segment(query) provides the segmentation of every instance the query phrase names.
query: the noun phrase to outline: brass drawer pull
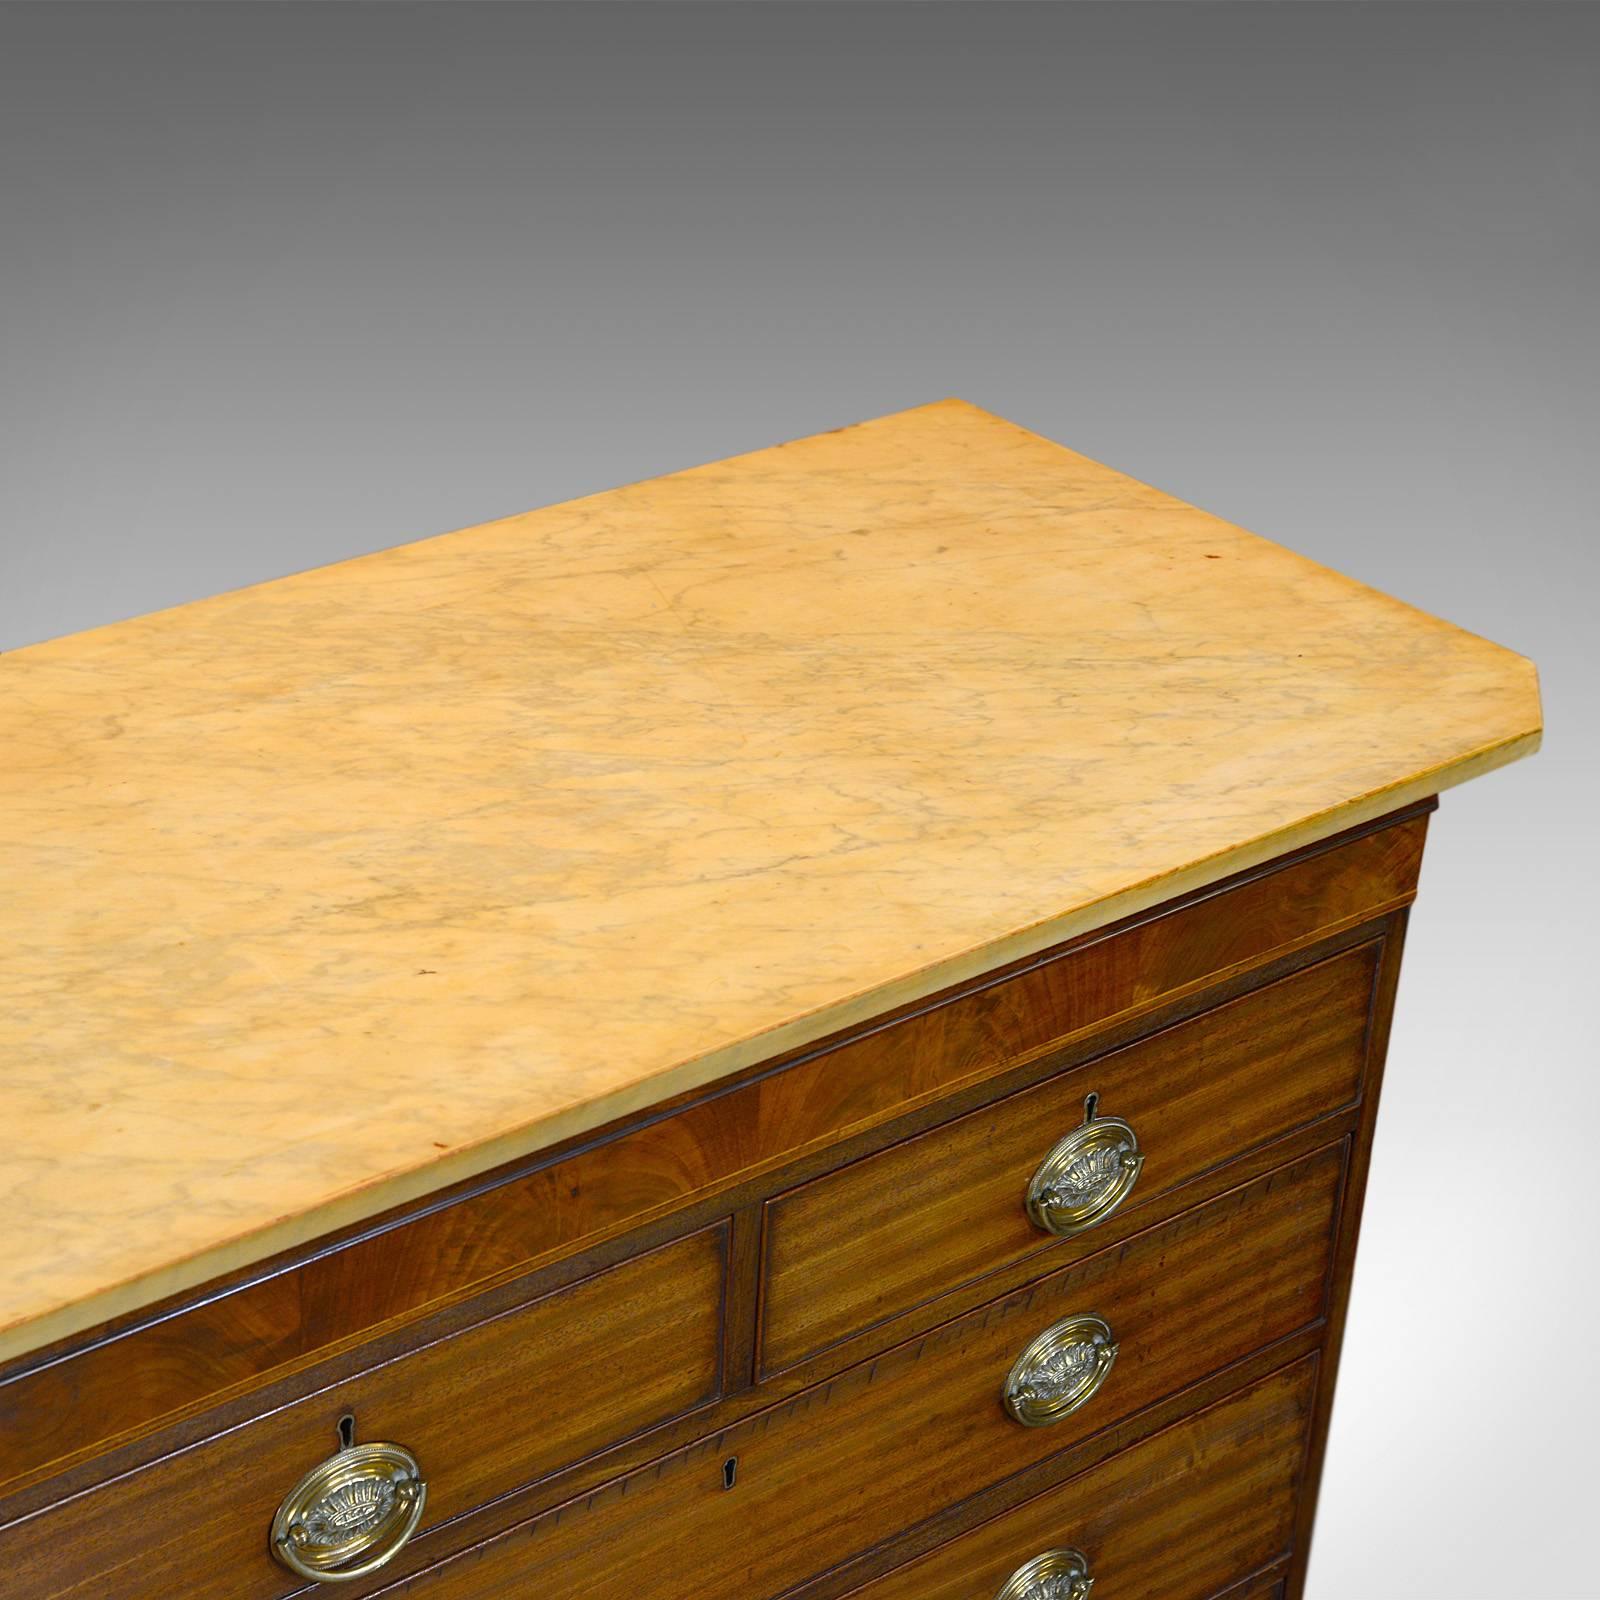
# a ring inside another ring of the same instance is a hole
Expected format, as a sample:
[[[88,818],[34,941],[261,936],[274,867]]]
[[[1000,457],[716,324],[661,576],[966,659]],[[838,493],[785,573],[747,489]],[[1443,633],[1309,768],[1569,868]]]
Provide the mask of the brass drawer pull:
[[[1029,1217],[1041,1230],[1068,1237],[1086,1230],[1112,1214],[1133,1190],[1144,1161],[1133,1128],[1121,1118],[1096,1116],[1098,1096],[1090,1094],[1085,1101],[1085,1120],[1052,1147],[1034,1174],[1026,1190],[1025,1205]]]
[[[1044,1552],[1025,1563],[1010,1575],[994,1600],[1087,1600],[1094,1583],[1086,1558],[1076,1549],[1062,1548]]]
[[[428,1490],[415,1457],[405,1448],[389,1443],[349,1444],[306,1474],[282,1501],[272,1523],[270,1546],[277,1560],[301,1577],[322,1583],[345,1582],[374,1572],[395,1557],[411,1537],[423,1513]]]
[[[1109,1325],[1096,1314],[1077,1314],[1055,1324],[1034,1338],[1017,1358],[1004,1384],[1003,1405],[1013,1420],[1030,1427],[1044,1426],[1058,1421],[1080,1408],[1100,1389],[1119,1353]]]

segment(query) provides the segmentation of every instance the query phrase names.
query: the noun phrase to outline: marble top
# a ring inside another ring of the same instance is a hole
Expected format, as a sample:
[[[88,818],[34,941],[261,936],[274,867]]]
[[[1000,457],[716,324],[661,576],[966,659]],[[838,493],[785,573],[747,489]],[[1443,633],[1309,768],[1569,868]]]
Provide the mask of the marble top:
[[[0,1196],[0,1356],[31,1348],[623,1114],[1533,751],[1542,723],[1530,662],[954,399],[0,656]]]

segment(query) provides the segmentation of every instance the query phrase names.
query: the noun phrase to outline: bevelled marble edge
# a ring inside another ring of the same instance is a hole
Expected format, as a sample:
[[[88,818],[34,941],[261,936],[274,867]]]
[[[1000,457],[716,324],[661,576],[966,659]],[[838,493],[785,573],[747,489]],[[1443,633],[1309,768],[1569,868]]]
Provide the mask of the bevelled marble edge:
[[[1365,796],[1171,873],[908,974],[904,978],[705,1055],[678,1063],[656,1075],[471,1148],[452,1151],[435,1161],[382,1179],[242,1237],[0,1331],[0,1362],[11,1361],[118,1319],[429,1195],[719,1080],[1040,951],[1361,825],[1538,752],[1543,727],[1493,744],[1397,785]]]

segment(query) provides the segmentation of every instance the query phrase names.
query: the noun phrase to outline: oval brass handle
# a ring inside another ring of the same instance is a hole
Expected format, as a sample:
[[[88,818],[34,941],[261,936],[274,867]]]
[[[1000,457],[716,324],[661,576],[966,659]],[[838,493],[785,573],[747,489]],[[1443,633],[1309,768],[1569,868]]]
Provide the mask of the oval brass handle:
[[[394,1558],[410,1538],[422,1515],[428,1490],[415,1457],[403,1447],[388,1443],[371,1443],[343,1448],[306,1474],[281,1502],[272,1524],[270,1543],[273,1556],[298,1576],[322,1583],[346,1582],[377,1570]]]
[[[1049,1425],[1075,1412],[1100,1390],[1119,1352],[1109,1325],[1096,1314],[1077,1314],[1056,1323],[1034,1338],[1018,1357],[1006,1379],[1002,1397],[1005,1409],[1016,1422],[1032,1427]]]
[[[1121,1118],[1097,1116],[1097,1095],[1088,1096],[1085,1105],[1085,1120],[1052,1147],[1034,1174],[1026,1191],[1025,1206],[1030,1219],[1042,1230],[1065,1238],[1095,1226],[1114,1212],[1133,1189],[1145,1161],[1132,1126]]]
[[[1025,1563],[1010,1575],[994,1600],[1087,1600],[1094,1583],[1086,1557],[1074,1548],[1061,1548],[1044,1552]]]

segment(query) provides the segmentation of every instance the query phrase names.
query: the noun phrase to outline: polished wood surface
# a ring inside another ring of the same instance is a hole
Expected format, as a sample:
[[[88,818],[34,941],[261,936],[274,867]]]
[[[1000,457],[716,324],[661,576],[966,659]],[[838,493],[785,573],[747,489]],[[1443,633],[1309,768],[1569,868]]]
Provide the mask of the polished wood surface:
[[[688,1600],[712,1592],[769,1596],[918,1522],[1312,1323],[1322,1315],[1344,1148],[1333,1146],[913,1341],[401,1585],[400,1591],[434,1600],[477,1600],[565,1586],[593,1594],[627,1593],[646,1574],[655,1600]],[[1032,1336],[1069,1313],[1090,1308],[1107,1317],[1122,1345],[1106,1386],[1081,1410],[1050,1427],[1024,1428],[1000,1407],[1001,1387],[1014,1359]],[[732,1489],[724,1487],[729,1461],[737,1462]]]
[[[1353,1104],[1359,1092],[1379,946],[1358,948],[1006,1100],[930,1131],[774,1199],[766,1208],[767,1251],[762,1346],[766,1370],[777,1370],[859,1329],[1032,1253],[1079,1253],[1094,1246],[1093,1229],[1070,1240],[1055,1239],[1031,1223],[1021,1203],[1028,1181],[1048,1150],[1082,1119],[1086,1094],[1098,1094],[1100,1115],[1128,1119],[1146,1156],[1144,1168],[1123,1211],[1159,1201],[1171,1188],[1312,1120]]]
[[[1287,1580],[1280,1572],[1274,1571],[1247,1580],[1228,1589],[1214,1600],[1283,1600],[1287,1592]]]
[[[1288,1557],[1293,1537],[1298,1485],[1315,1391],[1316,1359],[1312,1356],[1195,1415],[853,1593],[864,1600],[991,1600],[1017,1566],[1045,1550],[1067,1546],[1085,1554],[1097,1589],[1120,1600],[1210,1600]]]
[[[11,1226],[0,1233],[0,1359],[30,1351],[739,1072],[1532,752],[1542,725],[1533,664],[977,408],[952,400],[0,656],[0,1127],[0,1184]]]
[[[387,1440],[414,1452],[430,1485],[422,1532],[647,1427],[711,1402],[720,1391],[721,1322],[726,1240],[722,1229],[692,1236],[329,1388],[75,1498],[0,1533],[0,1563],[7,1600],[113,1593],[120,1600],[156,1600],[180,1593],[198,1600],[266,1600],[296,1591],[300,1583],[269,1557],[265,1534],[279,1500],[303,1474],[337,1449],[340,1418],[353,1415],[357,1441]]]
[[[1073,1048],[1090,1051],[1104,1031],[1405,904],[1414,893],[1428,819],[1425,807],[1387,825],[1364,828],[1114,929],[1105,930],[735,1081],[720,1091],[618,1126],[589,1141],[397,1214],[372,1231],[330,1241],[120,1327],[99,1331],[0,1369],[0,1485],[103,1442],[136,1434],[176,1412],[249,1385],[487,1283],[534,1267],[800,1161],[837,1164],[842,1142],[921,1114],[940,1121],[940,1100]],[[1165,1156],[1135,1191],[1142,1201]]]
[[[1367,1091],[1363,1099],[1360,1124],[1351,1139],[1351,1158],[1343,1197],[1330,1284],[1330,1306],[1322,1360],[1322,1378],[1316,1398],[1310,1444],[1297,1517],[1295,1560],[1284,1582],[1284,1600],[1301,1600],[1308,1577],[1312,1538],[1360,1230],[1409,914],[1400,910],[1391,920],[1385,939],[1387,954],[1375,998]]]

